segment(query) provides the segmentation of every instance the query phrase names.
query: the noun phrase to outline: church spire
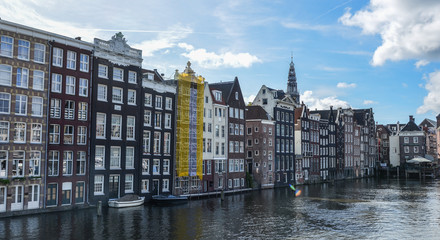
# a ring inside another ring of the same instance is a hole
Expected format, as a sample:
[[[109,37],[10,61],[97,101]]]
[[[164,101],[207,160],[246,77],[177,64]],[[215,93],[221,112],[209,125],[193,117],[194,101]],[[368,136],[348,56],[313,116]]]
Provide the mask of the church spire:
[[[295,101],[297,103],[299,103],[300,102],[300,98],[297,87],[297,80],[294,66],[293,59],[293,55],[292,53],[288,77],[287,94],[291,96]]]

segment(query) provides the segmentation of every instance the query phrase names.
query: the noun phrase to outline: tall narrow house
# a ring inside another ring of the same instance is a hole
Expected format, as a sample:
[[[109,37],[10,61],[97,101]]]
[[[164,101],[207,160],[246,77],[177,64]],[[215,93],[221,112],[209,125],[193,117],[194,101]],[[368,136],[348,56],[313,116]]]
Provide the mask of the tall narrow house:
[[[91,125],[91,141],[90,192],[90,199],[93,204],[100,200],[105,203],[110,199],[115,199],[131,193],[139,194],[141,180],[140,175],[140,146],[143,122],[141,113],[143,109],[141,101],[142,51],[130,47],[121,33],[116,33],[109,42],[99,39],[94,40],[93,76]]]
[[[44,208],[44,189],[45,169],[47,156],[46,141],[48,92],[49,63],[50,61],[48,40],[52,39],[49,33],[36,29],[5,21],[0,19],[0,37],[1,41],[0,48],[0,212],[6,212],[40,208]]]

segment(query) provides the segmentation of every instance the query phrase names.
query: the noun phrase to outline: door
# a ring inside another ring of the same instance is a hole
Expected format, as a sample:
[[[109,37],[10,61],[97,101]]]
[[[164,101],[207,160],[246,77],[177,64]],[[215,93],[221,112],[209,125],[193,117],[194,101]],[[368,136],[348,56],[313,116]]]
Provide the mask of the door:
[[[119,198],[119,188],[120,176],[118,175],[110,175],[109,182],[109,198],[111,199],[115,199]]]
[[[11,210],[14,211],[19,210],[23,210],[23,187],[22,185],[18,185],[18,186],[13,187],[14,192],[13,195],[13,202],[11,205]]]
[[[84,203],[84,187],[85,183],[83,182],[78,182],[76,183],[75,194],[75,202],[76,204],[83,203]]]
[[[7,188],[3,186],[0,186],[0,212],[5,212],[6,210],[6,190]]]
[[[39,195],[40,190],[40,186],[38,184],[34,184],[29,186],[29,194],[28,209],[32,209],[39,208],[39,199],[40,193]]]
[[[47,191],[47,206],[56,206],[57,204],[57,184],[48,184]]]
[[[159,195],[159,180],[155,179],[154,181],[153,179],[153,189],[152,194],[155,195]]]

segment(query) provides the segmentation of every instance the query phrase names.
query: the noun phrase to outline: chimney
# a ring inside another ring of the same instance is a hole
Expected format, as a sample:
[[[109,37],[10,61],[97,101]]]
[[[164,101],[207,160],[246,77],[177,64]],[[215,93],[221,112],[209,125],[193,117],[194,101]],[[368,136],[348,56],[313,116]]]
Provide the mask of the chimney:
[[[409,121],[412,122],[416,121],[415,120],[413,116],[414,115],[410,115],[409,117]]]
[[[81,40],[81,37],[77,37],[74,39],[78,40]]]

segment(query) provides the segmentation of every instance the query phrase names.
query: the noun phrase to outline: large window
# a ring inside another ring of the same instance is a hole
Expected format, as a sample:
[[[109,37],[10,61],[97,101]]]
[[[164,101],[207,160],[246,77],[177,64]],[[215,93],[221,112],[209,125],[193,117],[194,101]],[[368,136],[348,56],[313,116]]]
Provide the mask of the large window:
[[[158,159],[154,159],[153,162],[153,174],[157,175],[160,174],[160,160]]]
[[[160,154],[161,138],[161,133],[159,132],[154,132],[154,136],[153,151],[154,154]]]
[[[15,151],[13,152],[12,171],[12,177],[24,177],[24,168],[25,152],[23,151]]]
[[[86,171],[86,152],[84,151],[78,151],[77,153],[76,170],[76,174],[79,175],[85,175]]]
[[[7,86],[11,86],[12,84],[12,66],[0,64],[0,85]]]
[[[147,179],[142,179],[141,190],[142,193],[148,193],[149,191],[149,180]]]
[[[72,51],[67,51],[67,59],[66,68],[71,69],[76,69],[76,65],[77,53]]]
[[[108,78],[108,67],[105,65],[99,64],[98,67],[98,76],[102,78]]]
[[[136,105],[136,91],[134,90],[129,89],[128,91],[127,102],[130,105]]]
[[[112,115],[111,130],[111,138],[114,139],[121,139],[121,135],[122,121],[122,116],[118,115]]]
[[[171,146],[171,134],[172,133],[166,132],[164,134],[164,154],[170,154]]]
[[[162,190],[164,192],[169,192],[169,179],[163,179]]]
[[[113,68],[113,80],[118,81],[123,81],[123,76],[124,72],[123,69],[117,68]]]
[[[0,178],[4,178],[8,176],[8,151],[0,151]]]
[[[17,94],[16,97],[15,110],[15,114],[18,115],[26,115],[27,111],[27,96],[25,95],[21,95]]]
[[[162,97],[160,96],[156,96],[155,101],[155,107],[158,109],[162,109]]]
[[[82,96],[87,97],[88,95],[88,79],[80,78],[79,81],[79,96]]]
[[[32,123],[31,128],[31,143],[41,143],[42,141],[42,124],[36,123]]]
[[[32,116],[42,117],[43,115],[43,98],[41,97],[32,97],[32,108],[31,113],[32,111]]]
[[[51,90],[52,92],[61,93],[62,89],[62,75],[53,73],[52,75],[52,79]]]
[[[52,98],[50,104],[50,117],[53,118],[60,118],[61,116],[61,100],[59,99]]]
[[[102,101],[107,101],[107,86],[105,85],[98,84],[97,95],[97,100]]]
[[[37,43],[35,43],[34,46],[34,61],[40,63],[44,63],[45,61],[45,45]]]
[[[63,175],[72,175],[73,173],[73,152],[71,151],[64,151],[63,164]]]
[[[62,67],[63,65],[63,49],[57,48],[53,48],[53,61],[52,65],[55,66]]]
[[[149,159],[142,159],[142,174],[144,175],[148,175],[149,173]]]
[[[110,168],[118,168],[118,170],[121,166],[120,167],[121,153],[121,148],[119,147],[112,146],[110,150]]]
[[[66,83],[65,88],[66,86],[65,93],[71,95],[75,95],[75,81],[76,81],[75,77],[71,76],[66,76]]]
[[[137,83],[137,73],[133,71],[129,71],[128,78],[128,82],[131,83]]]
[[[16,82],[16,86],[19,88],[28,88],[29,78],[29,70],[26,68],[19,68],[21,67],[17,68]]]
[[[11,98],[10,94],[2,92],[0,92],[0,113],[4,113],[9,114],[10,112],[10,106]]]
[[[73,120],[75,115],[75,102],[71,100],[66,100],[65,103],[64,119],[68,119]]]
[[[126,136],[127,140],[135,140],[135,117],[133,116],[127,116],[127,134]]]
[[[49,129],[49,143],[52,144],[58,144],[60,139],[60,125],[56,124],[50,124]]]
[[[14,41],[12,37],[6,36],[1,36],[0,53],[0,55],[10,57],[14,56],[13,55],[13,47]]]
[[[48,167],[48,175],[51,176],[58,176],[59,166],[59,152],[57,151],[49,151],[49,157],[48,162],[49,160]]]
[[[104,113],[97,113],[96,118],[96,138],[105,138],[106,134],[106,114]]]
[[[18,51],[17,58],[20,59],[25,60],[29,60],[30,47],[30,43],[29,41],[21,40],[22,39],[18,40]]]
[[[70,125],[65,125],[64,128],[64,138],[63,140],[64,144],[72,145],[74,141],[74,126]]]
[[[123,89],[121,88],[113,87],[112,92],[112,102],[117,103],[123,103]]]
[[[80,120],[87,121],[88,105],[86,102],[79,102],[78,109],[78,120]]]
[[[164,125],[165,123],[165,128],[169,128],[167,129],[171,128],[172,120],[172,115],[168,113],[165,113],[165,121]]]
[[[166,159],[164,160],[163,161],[163,174],[169,174],[170,172],[170,160]]]
[[[134,179],[133,174],[126,174],[125,177],[125,193],[132,193],[133,191],[133,183]]]
[[[157,128],[161,128],[161,123],[162,121],[161,116],[162,118],[162,113],[160,112],[156,112],[155,115],[154,127]]]
[[[134,153],[135,155],[134,147],[127,147],[126,150],[126,159],[125,168],[128,169],[133,169],[134,167]]]
[[[104,169],[105,153],[105,147],[103,146],[96,146],[95,149],[95,169]]]
[[[85,126],[78,126],[77,137],[77,144],[80,145],[85,145],[87,140],[87,127]]]
[[[94,195],[103,195],[104,193],[104,175],[95,175],[94,180]]]
[[[5,121],[0,121],[0,142],[8,142],[9,140],[9,122]]]
[[[143,153],[145,154],[149,154],[150,152],[150,143],[151,135],[150,131],[148,131],[144,130],[143,135]]]
[[[144,98],[145,96],[144,102],[144,106],[146,106],[151,107],[152,105],[152,94],[146,93],[145,92]]]
[[[172,104],[173,106],[172,102],[172,98],[170,98],[166,97],[166,104],[165,108],[168,110],[172,110]]]
[[[87,72],[89,71],[89,56],[85,54],[80,54],[80,71]]]
[[[144,110],[144,126],[151,126],[151,111],[147,110]]]
[[[14,142],[17,143],[25,143],[26,137],[26,123],[22,122],[18,122],[14,123]]]

